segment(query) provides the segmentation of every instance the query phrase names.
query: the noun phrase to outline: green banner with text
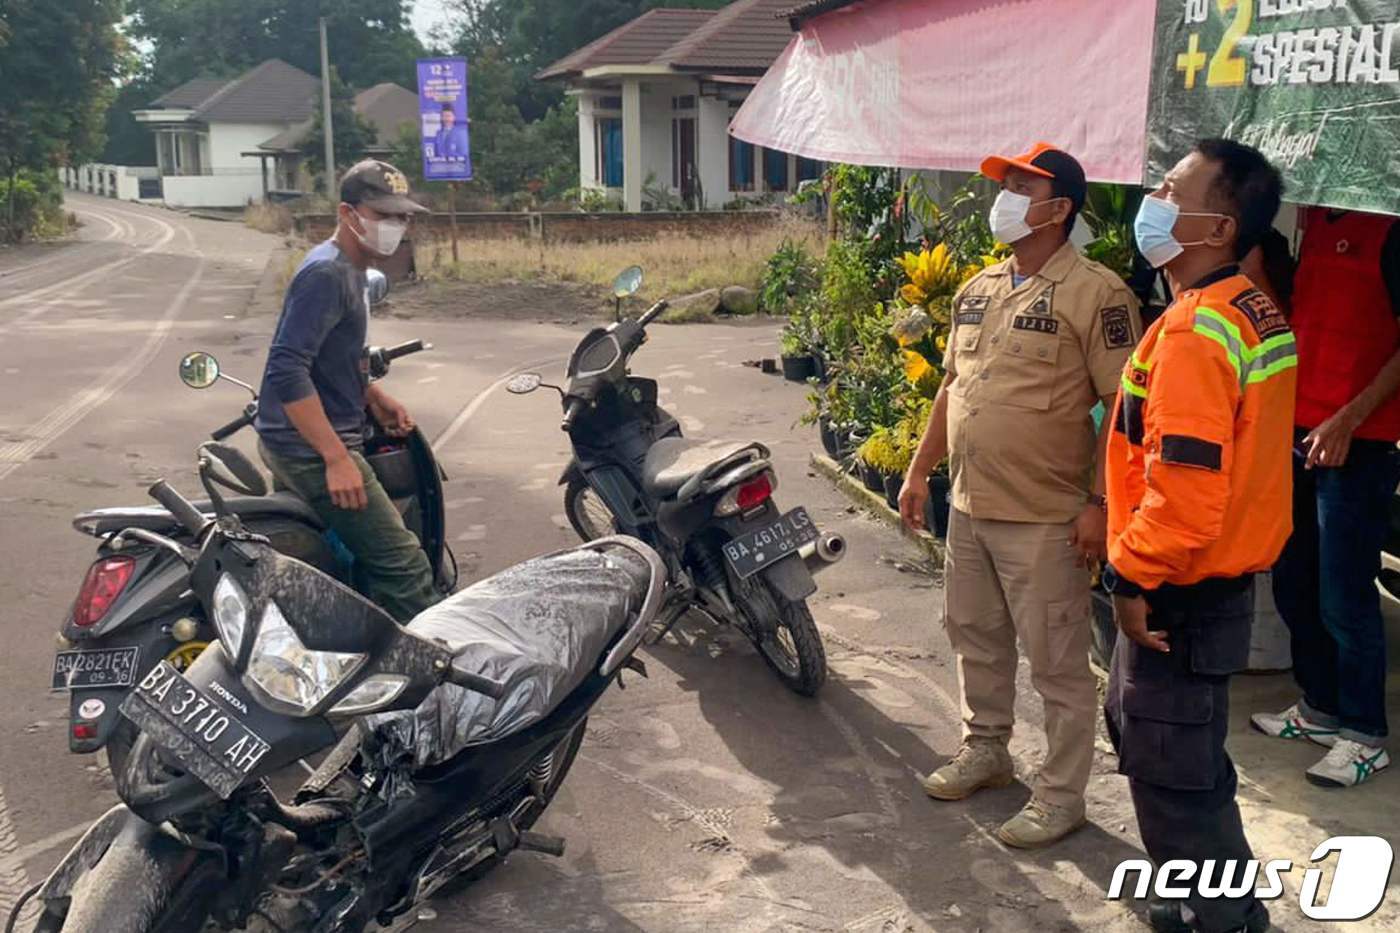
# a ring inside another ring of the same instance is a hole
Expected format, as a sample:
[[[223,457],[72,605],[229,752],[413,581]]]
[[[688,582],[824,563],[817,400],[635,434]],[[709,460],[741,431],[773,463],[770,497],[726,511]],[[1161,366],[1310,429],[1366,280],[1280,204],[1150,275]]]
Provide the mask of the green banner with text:
[[[1147,182],[1153,186],[1201,137],[1222,136],[1252,145],[1264,152],[1285,174],[1287,201],[1400,214],[1400,4],[1393,0],[1158,0],[1148,131]]]

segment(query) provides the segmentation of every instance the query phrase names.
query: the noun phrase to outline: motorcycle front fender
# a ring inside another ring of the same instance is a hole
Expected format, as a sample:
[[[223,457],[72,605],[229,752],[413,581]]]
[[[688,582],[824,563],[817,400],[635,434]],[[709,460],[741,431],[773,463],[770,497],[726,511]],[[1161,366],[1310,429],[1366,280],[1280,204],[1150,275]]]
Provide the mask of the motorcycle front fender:
[[[584,477],[581,467],[576,457],[573,457],[559,478],[557,485],[564,486],[575,480],[582,482]]]

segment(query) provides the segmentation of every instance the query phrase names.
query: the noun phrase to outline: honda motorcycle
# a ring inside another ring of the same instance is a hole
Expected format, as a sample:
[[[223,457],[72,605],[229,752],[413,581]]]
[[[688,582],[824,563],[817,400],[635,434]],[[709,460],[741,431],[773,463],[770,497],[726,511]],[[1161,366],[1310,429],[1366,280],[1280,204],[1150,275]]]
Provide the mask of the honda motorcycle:
[[[403,626],[356,592],[308,563],[281,552],[240,517],[218,490],[231,478],[257,472],[235,449],[203,449],[199,469],[215,518],[161,481],[149,490],[181,528],[182,539],[141,528],[139,538],[177,558],[190,571],[191,589],[215,626],[218,638],[183,673],[162,658],[121,701],[121,714],[140,730],[125,765],[113,774],[121,802],[97,821],[27,899],[38,898],[40,933],[172,933],[204,929],[345,932],[393,922],[452,879],[478,876],[517,849],[562,855],[565,841],[531,831],[565,780],[583,739],[588,713],[625,667],[646,673],[633,654],[662,604],[667,575],[660,556],[635,538],[611,537],[521,564],[453,595]],[[279,770],[329,748],[330,752],[292,798],[281,800],[268,779]]]
[[[630,375],[629,361],[646,340],[646,328],[668,307],[662,300],[638,318],[591,330],[575,348],[567,365],[567,387],[547,386],[538,373],[520,373],[506,385],[512,394],[527,394],[543,386],[558,390],[564,408],[561,428],[569,434],[574,455],[559,481],[565,488],[565,511],[573,528],[585,542],[618,532],[644,540],[663,556],[672,583],[652,642],[659,639],[690,609],[744,632],[783,683],[800,695],[815,695],[827,675],[824,647],[805,599],[817,590],[813,574],[843,558],[846,544],[839,534],[821,533],[802,506],[783,513],[772,498],[779,482],[767,448],[755,441],[703,442],[684,438],[678,421],[659,406],[657,381]],[[634,265],[613,283],[618,300],[638,291],[643,271]]]
[[[117,713],[124,695],[162,660],[184,672],[214,637],[213,627],[190,589],[188,568],[178,553],[159,543],[168,539],[188,546],[190,538],[170,511],[157,507],[104,508],[80,514],[72,521],[75,529],[99,539],[97,558],[88,570],[59,635],[51,688],[70,692],[69,750],[87,754],[106,748],[113,771],[123,766],[135,729]],[[421,542],[444,595],[456,587],[456,567],[447,546],[441,470],[425,437],[416,430],[406,438],[390,438],[367,416],[366,458]],[[305,561],[353,586],[355,574],[352,558],[308,504],[289,491],[270,492],[260,472],[254,469],[241,476],[216,476],[211,479],[236,495],[224,499],[227,507],[278,550]],[[216,357],[198,350],[181,360],[180,377],[189,387],[203,390],[222,380],[244,388],[253,397],[240,416],[214,432],[203,450],[228,451],[218,443],[252,424],[257,412],[257,393],[249,384],[221,371]],[[387,348],[369,348],[367,362],[372,379],[383,378],[393,360],[431,347],[417,340]],[[372,304],[387,292],[387,279],[377,274],[370,277]],[[205,514],[211,514],[211,500],[194,503]]]

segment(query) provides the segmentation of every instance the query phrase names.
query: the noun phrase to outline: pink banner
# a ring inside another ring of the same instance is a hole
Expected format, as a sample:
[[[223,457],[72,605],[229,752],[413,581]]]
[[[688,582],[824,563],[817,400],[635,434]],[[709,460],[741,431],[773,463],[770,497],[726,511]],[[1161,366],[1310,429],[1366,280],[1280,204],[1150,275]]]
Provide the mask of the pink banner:
[[[1039,139],[1054,142],[1079,158],[1091,180],[1142,183],[1156,0],[871,0],[809,20],[758,84],[731,123],[732,135],[759,145],[820,160],[911,168],[974,171],[987,153],[1019,153]]]

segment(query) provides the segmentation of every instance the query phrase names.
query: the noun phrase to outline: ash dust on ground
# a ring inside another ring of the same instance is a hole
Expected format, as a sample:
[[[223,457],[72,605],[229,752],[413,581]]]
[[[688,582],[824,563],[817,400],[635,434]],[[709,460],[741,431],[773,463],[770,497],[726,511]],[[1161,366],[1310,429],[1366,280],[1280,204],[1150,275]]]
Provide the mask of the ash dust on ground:
[[[388,301],[375,309],[375,316],[406,319],[503,319],[568,325],[610,319],[613,312],[613,300],[606,290],[593,285],[558,281],[526,281],[483,283],[443,281],[419,281],[395,285]],[[633,310],[624,304],[624,313]]]

